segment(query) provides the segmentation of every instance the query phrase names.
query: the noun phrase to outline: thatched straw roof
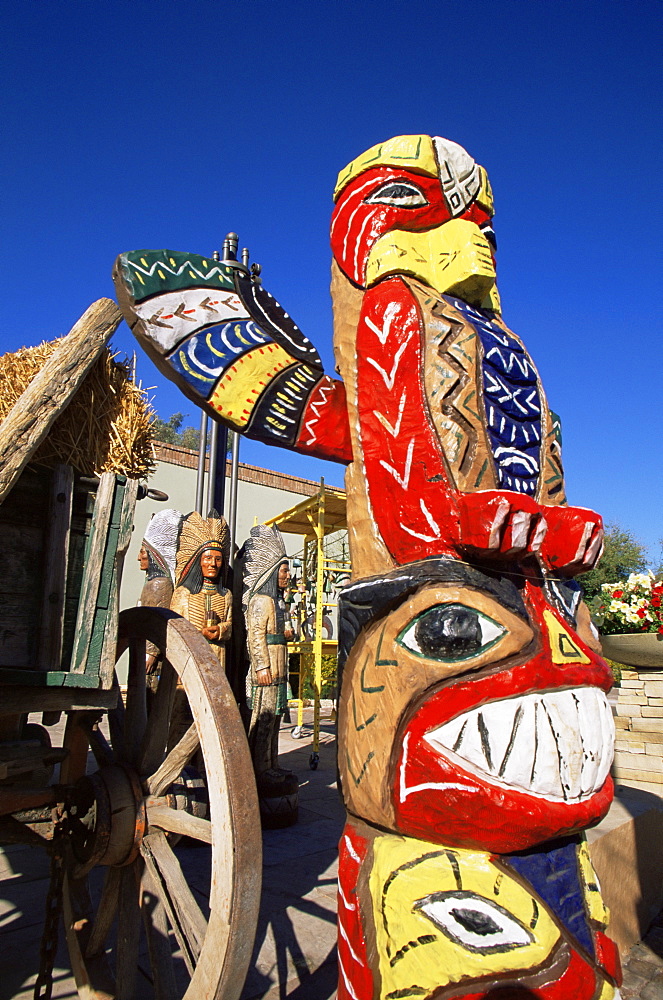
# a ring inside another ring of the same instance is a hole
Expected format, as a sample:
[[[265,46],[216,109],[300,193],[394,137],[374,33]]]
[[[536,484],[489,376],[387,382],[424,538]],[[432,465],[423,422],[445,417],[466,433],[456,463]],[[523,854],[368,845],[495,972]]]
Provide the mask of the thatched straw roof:
[[[129,363],[119,360],[105,347],[71,402],[56,419],[47,436],[31,458],[31,462],[51,467],[59,463],[72,465],[79,473],[86,475],[114,472],[127,475],[132,478],[145,478],[155,469],[150,425],[155,416],[144,390],[132,380]],[[4,419],[30,382],[62,342],[62,338],[0,356],[0,421]]]

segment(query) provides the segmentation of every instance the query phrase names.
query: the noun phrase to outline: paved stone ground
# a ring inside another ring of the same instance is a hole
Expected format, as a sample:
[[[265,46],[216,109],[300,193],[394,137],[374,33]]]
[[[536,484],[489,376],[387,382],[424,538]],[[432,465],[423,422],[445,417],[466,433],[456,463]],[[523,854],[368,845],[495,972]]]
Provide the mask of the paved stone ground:
[[[296,771],[300,779],[300,823],[287,830],[264,832],[263,888],[255,948],[241,1000],[333,1000],[336,994],[336,905],[337,845],[345,815],[336,790],[335,744],[332,723],[324,722],[321,730],[320,761],[317,771],[309,768],[311,745],[310,733],[299,741],[292,740],[292,725],[283,726],[280,743],[282,763]],[[20,847],[0,848],[0,1000],[30,1000],[37,968],[48,879],[48,860],[41,851]],[[624,964],[623,1000],[663,1000],[663,913],[644,940],[634,947]],[[188,880],[202,900],[209,863],[208,848],[177,850]],[[56,962],[53,1000],[74,1000],[78,997],[69,969],[67,950],[61,940]],[[144,1000],[152,994],[145,976],[136,999]]]
[[[644,939],[632,948],[627,959],[623,964],[624,980],[621,992],[623,1000],[638,998],[642,1000],[663,1000],[663,911],[657,919]]]

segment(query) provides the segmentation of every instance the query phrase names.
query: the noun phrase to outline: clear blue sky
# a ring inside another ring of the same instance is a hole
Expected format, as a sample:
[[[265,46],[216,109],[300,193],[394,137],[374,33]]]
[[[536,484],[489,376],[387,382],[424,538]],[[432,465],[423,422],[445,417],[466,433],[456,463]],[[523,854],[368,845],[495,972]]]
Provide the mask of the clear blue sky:
[[[316,345],[332,371],[328,227],[337,170],[367,147],[394,134],[424,132],[459,141],[487,169],[496,195],[499,281],[505,320],[525,341],[541,373],[551,406],[562,416],[569,502],[594,508],[636,535],[657,559],[662,535],[661,356],[661,4],[644,0],[459,0],[455,2],[411,0],[227,0],[85,0],[2,4],[0,183],[3,242],[1,347],[8,351],[65,333],[93,299],[114,294],[110,274],[115,255],[125,250],[162,247],[208,254],[234,229],[262,267],[265,283]],[[243,442],[243,460],[342,485],[342,468]],[[140,355],[137,369],[163,418],[182,410],[197,425],[196,409]],[[133,352],[133,340],[124,323],[113,340],[119,350]]]

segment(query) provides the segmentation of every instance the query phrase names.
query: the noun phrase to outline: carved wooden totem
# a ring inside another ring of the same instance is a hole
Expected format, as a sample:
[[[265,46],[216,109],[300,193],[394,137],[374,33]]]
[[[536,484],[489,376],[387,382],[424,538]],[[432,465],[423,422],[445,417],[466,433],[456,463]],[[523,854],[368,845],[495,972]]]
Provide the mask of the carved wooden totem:
[[[572,576],[593,564],[601,549],[602,528],[599,516],[566,506],[559,445],[540,379],[521,341],[502,323],[496,287],[492,197],[486,174],[457,144],[418,135],[385,142],[349,165],[339,179],[332,232],[337,361],[346,386],[354,459],[347,479],[354,510],[353,567],[359,580],[343,592],[338,766],[349,819],[341,844],[339,911],[340,998],[612,997],[619,974],[616,950],[605,934],[606,916],[580,831],[606,814],[611,799],[612,717],[605,695],[612,682]]]
[[[341,600],[339,771],[348,820],[341,842],[339,873],[339,1000],[526,998],[613,1000],[620,977],[617,950],[605,933],[607,917],[581,832],[606,814],[612,798],[611,765],[614,729],[606,694],[613,683],[573,577],[595,565],[604,535],[598,514],[566,505],[558,432],[535,367],[522,342],[502,322],[496,284],[492,194],[486,173],[460,146],[443,138],[400,136],[370,149],[340,173],[331,230],[336,362],[343,382],[325,376],[316,353],[289,317],[247,272],[188,255],[141,251],[119,257],[115,275],[127,320],[152,357],[187,393],[234,428],[273,443],[349,463],[346,479],[353,577]]]

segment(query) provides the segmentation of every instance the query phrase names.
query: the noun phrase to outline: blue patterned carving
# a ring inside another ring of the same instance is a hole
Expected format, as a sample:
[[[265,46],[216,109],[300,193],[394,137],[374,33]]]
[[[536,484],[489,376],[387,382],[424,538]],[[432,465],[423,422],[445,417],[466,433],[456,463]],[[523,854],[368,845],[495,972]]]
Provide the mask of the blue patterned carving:
[[[537,373],[524,347],[512,336],[503,330],[485,313],[456,298],[446,297],[475,329],[483,348],[482,369],[486,419],[490,444],[500,487],[535,496],[540,470],[541,424],[541,401],[538,388]]]
[[[546,851],[538,848],[502,857],[504,861],[526,879],[549,907],[590,955],[594,958],[594,944],[585,909],[583,891],[578,868],[577,847],[579,841],[575,837],[556,842],[561,846],[547,845]]]
[[[269,339],[252,320],[242,320],[229,322],[198,331],[177,346],[168,359],[174,370],[188,382],[191,387],[205,399],[209,398],[216,384],[228,367],[249,351],[264,343]]]

